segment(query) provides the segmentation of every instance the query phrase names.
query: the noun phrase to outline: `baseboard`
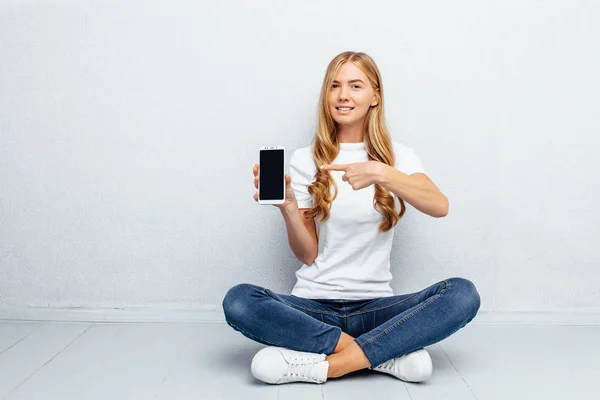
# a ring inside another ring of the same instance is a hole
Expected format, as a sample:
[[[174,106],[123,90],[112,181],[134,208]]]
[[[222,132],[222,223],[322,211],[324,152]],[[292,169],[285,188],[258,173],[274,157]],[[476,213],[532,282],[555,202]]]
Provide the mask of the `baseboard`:
[[[215,306],[208,306],[196,309],[98,309],[76,308],[48,308],[18,307],[0,308],[0,320],[21,321],[42,321],[65,322],[104,323],[198,323],[225,323],[223,312]]]
[[[54,308],[12,307],[0,308],[0,321],[29,321],[62,322],[102,323],[171,323],[214,324],[225,323],[223,312],[219,306],[206,306],[198,309],[114,309]],[[503,312],[481,311],[469,324],[475,326],[600,326],[600,312]]]
[[[470,324],[478,326],[600,326],[600,312],[575,312],[571,311],[567,312],[533,312],[529,311],[525,312],[484,312],[480,311]]]

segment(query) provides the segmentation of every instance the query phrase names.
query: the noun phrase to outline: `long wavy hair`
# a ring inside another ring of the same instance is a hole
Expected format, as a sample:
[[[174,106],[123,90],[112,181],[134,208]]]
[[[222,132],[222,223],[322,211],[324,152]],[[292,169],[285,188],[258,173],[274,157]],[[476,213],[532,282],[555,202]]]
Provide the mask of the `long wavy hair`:
[[[308,211],[308,215],[312,218],[320,217],[320,222],[329,218],[331,205],[339,191],[330,171],[321,170],[319,166],[332,163],[338,154],[340,147],[337,136],[337,124],[334,120],[329,110],[328,101],[329,92],[337,73],[342,65],[347,62],[351,62],[363,71],[367,77],[374,91],[378,90],[379,101],[377,105],[370,107],[365,120],[365,135],[364,140],[369,160],[375,160],[391,166],[395,166],[395,158],[392,142],[385,122],[384,109],[384,97],[381,76],[377,66],[372,58],[363,52],[343,52],[335,57],[328,65],[321,90],[318,111],[318,119],[316,132],[313,142],[313,157],[317,170],[314,182],[309,186],[308,190],[313,199],[313,207]],[[397,214],[393,194],[379,184],[375,184],[375,193],[373,201],[374,208],[383,216],[383,220],[379,226],[379,232],[386,232],[393,228],[405,213],[406,209],[403,199],[399,199],[402,210]],[[334,188],[333,196],[331,192],[331,184]]]

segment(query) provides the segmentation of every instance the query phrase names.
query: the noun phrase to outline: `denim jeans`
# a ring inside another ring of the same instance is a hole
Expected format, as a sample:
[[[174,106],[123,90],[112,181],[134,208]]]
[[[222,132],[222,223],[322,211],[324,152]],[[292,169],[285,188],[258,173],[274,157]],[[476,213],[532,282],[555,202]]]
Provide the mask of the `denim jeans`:
[[[455,277],[437,283],[423,290],[413,293],[380,298],[360,300],[326,299],[310,299],[275,293],[268,289],[248,283],[236,285],[229,290],[223,300],[223,307],[226,321],[231,327],[245,336],[259,343],[306,352],[332,354],[337,345],[342,331],[355,338],[356,342],[362,349],[373,368],[386,361],[433,344],[451,335],[463,327],[475,317],[480,306],[480,297],[473,283],[466,279]]]

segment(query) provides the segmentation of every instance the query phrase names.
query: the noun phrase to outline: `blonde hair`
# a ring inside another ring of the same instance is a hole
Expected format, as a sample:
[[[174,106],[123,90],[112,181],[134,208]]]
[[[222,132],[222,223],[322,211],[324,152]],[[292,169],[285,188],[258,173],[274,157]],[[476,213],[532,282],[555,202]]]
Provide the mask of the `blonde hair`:
[[[317,129],[313,143],[313,157],[317,170],[314,182],[307,188],[313,199],[313,206],[308,213],[309,217],[314,218],[320,216],[322,221],[329,218],[331,205],[337,196],[338,190],[337,186],[329,171],[319,169],[321,165],[330,164],[338,155],[340,146],[338,141],[336,124],[329,110],[328,103],[329,90],[341,66],[347,62],[351,62],[365,73],[374,91],[378,90],[379,101],[377,105],[371,107],[367,113],[365,124],[366,131],[364,140],[369,160],[375,160],[391,166],[395,166],[395,158],[391,138],[385,123],[382,82],[380,73],[373,59],[365,53],[359,52],[343,52],[335,57],[328,65],[321,90],[318,111]],[[373,201],[374,208],[383,216],[383,220],[379,226],[379,232],[386,232],[393,228],[405,213],[406,208],[403,200],[399,199],[401,207],[400,213],[396,212],[394,196],[386,189],[379,184],[375,184],[375,193]],[[333,183],[334,193],[332,197],[330,188]]]

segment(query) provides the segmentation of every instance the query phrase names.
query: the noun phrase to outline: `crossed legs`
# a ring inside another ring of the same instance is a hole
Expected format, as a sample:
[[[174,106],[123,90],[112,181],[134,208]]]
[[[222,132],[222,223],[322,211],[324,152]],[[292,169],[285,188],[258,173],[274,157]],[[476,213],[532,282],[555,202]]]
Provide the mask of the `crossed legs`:
[[[467,324],[476,315],[480,304],[479,295],[472,282],[462,278],[452,278],[435,284],[419,292],[376,300],[379,304],[375,310],[382,321],[373,318],[371,327],[366,324],[372,320],[360,318],[365,333],[355,338],[342,331],[333,346],[332,337],[337,334],[334,324],[328,324],[327,318],[333,316],[327,307],[313,300],[278,294],[255,285],[243,284],[233,287],[224,298],[223,305],[227,323],[251,339],[267,345],[285,347],[300,351],[329,354],[326,358],[329,364],[328,378],[336,378],[357,370],[376,366],[385,361],[442,340]],[[359,332],[359,328],[350,331]],[[370,354],[368,359],[365,350]]]
[[[335,378],[340,377],[351,372],[370,367],[370,362],[358,344],[355,342],[353,337],[341,331],[341,335],[333,354],[326,356],[326,359],[329,363],[328,378]]]

